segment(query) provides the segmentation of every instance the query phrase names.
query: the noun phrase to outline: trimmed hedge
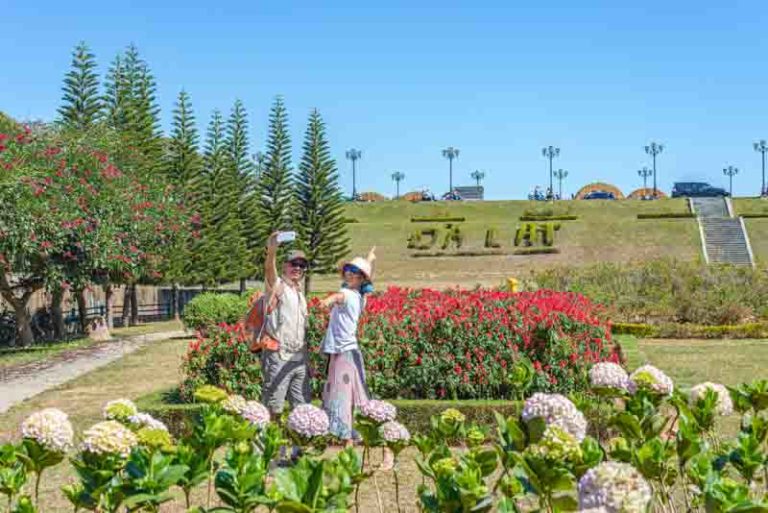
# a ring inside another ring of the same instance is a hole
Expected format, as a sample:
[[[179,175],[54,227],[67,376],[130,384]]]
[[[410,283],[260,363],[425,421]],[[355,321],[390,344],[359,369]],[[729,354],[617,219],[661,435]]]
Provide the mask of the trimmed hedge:
[[[445,400],[390,400],[398,408],[398,421],[402,423],[413,433],[423,433],[430,430],[430,418],[449,408],[455,408],[465,414],[468,425],[475,423],[492,431],[496,427],[494,410],[506,417],[520,415],[521,403],[514,401],[486,400],[467,400],[463,401]],[[178,396],[174,390],[158,392],[141,397],[136,402],[139,409],[165,422],[172,434],[179,436],[189,433],[195,417],[199,415],[202,405],[193,403],[178,403]],[[313,401],[316,405],[321,406],[320,401]]]
[[[450,252],[441,251],[425,252],[420,252],[412,254],[411,257],[415,258],[436,257],[468,257],[491,256],[500,256],[507,255],[508,252],[501,250],[487,249],[489,250],[476,250],[468,251],[470,250]]]
[[[560,253],[559,248],[551,247],[528,247],[526,248],[521,248],[517,249],[512,253],[515,255],[525,255],[548,254],[555,254]]]
[[[359,220],[355,218],[343,218],[342,222],[345,224],[350,224],[359,223]]]
[[[739,214],[739,217],[746,218],[768,218],[768,212],[752,212],[754,213],[749,213]]]
[[[636,323],[614,323],[611,328],[612,334],[617,335],[622,334],[635,336],[643,338],[685,338],[718,339],[722,338],[741,339],[764,338],[768,337],[768,323],[748,323],[740,325],[702,325],[682,323],[667,323],[655,325]]]
[[[576,215],[524,215],[519,218],[521,222],[522,221],[544,222],[549,221],[569,221],[576,220],[580,217]]]
[[[425,216],[421,217],[415,216],[411,218],[411,222],[415,223],[424,222],[463,222],[467,219],[464,217],[459,217],[437,216]]]
[[[637,219],[684,219],[697,218],[696,214],[689,212],[664,212],[660,213],[645,213],[637,214]]]

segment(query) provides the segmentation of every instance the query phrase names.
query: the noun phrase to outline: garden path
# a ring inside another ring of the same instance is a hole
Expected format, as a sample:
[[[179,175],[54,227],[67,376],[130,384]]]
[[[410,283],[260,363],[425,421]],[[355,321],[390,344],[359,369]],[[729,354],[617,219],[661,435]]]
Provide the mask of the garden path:
[[[62,353],[49,359],[0,370],[0,414],[4,413],[16,404],[123,357],[131,353],[150,342],[185,336],[185,332],[177,330],[145,334],[121,338]]]

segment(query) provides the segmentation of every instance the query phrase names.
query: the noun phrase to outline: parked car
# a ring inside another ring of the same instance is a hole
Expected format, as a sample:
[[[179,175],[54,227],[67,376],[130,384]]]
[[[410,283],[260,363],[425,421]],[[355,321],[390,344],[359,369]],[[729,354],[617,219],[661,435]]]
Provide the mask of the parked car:
[[[595,190],[588,193],[582,199],[589,200],[616,200],[614,193],[606,191]]]
[[[462,197],[455,191],[451,192],[446,193],[442,196],[442,200],[447,201],[462,201]]]
[[[705,182],[678,182],[674,184],[671,195],[673,198],[684,197],[724,197],[729,195],[728,191],[722,188],[715,187]]]

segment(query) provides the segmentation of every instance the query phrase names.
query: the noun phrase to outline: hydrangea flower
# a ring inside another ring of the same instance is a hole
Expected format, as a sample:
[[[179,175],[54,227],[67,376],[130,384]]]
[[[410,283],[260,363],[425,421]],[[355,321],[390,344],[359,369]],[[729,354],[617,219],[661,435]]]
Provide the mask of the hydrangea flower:
[[[260,428],[262,428],[268,424],[270,420],[270,412],[264,405],[257,401],[247,401],[240,412],[241,416],[252,424]]]
[[[168,431],[167,426],[161,421],[146,413],[140,412],[127,418],[127,421],[130,426],[138,430],[143,428],[147,428]]]
[[[673,381],[662,371],[651,365],[643,365],[634,371],[630,376],[629,391],[634,394],[638,389],[645,389],[660,395],[671,395],[674,389]]]
[[[295,407],[290,413],[287,420],[287,426],[289,430],[303,437],[308,438],[327,435],[330,423],[328,416],[325,411],[310,404],[303,404]]]
[[[717,394],[717,401],[716,410],[719,415],[727,416],[733,413],[733,403],[729,392],[725,386],[721,384],[709,382],[703,382],[692,387],[690,391],[689,401],[691,405],[695,405],[698,400],[704,398],[708,390],[711,390]]]
[[[123,422],[127,422],[130,417],[139,413],[135,404],[131,401],[127,399],[118,399],[116,400],[110,401],[103,407],[103,417],[107,420],[115,420]]]
[[[363,416],[378,423],[382,423],[392,421],[396,419],[397,413],[396,407],[390,403],[378,400],[370,400],[360,405],[360,411]]]
[[[240,415],[246,406],[246,400],[242,396],[238,395],[231,395],[225,399],[221,402],[221,406],[226,412],[237,415]]]
[[[384,441],[390,443],[409,442],[411,435],[407,428],[401,424],[395,421],[389,421],[379,426],[379,433]]]
[[[625,391],[629,391],[629,376],[622,366],[612,362],[599,362],[592,367],[589,372],[590,385],[594,388],[605,388]]]
[[[84,439],[82,445],[82,450],[97,455],[118,455],[124,457],[128,457],[132,449],[137,445],[138,441],[136,435],[127,428],[118,422],[109,420],[97,423],[83,433]]]
[[[559,461],[577,462],[581,460],[582,456],[582,452],[579,443],[573,435],[560,427],[555,425],[549,425],[544,432],[541,440],[536,444],[529,447],[530,452],[535,455],[548,460]]]
[[[466,436],[467,442],[470,447],[476,447],[482,444],[486,440],[486,435],[480,428],[476,427],[471,427],[468,431]]]
[[[440,418],[444,423],[454,425],[462,423],[465,421],[465,415],[458,410],[453,408],[448,408],[441,413]]]
[[[526,423],[536,418],[541,418],[547,426],[553,425],[561,428],[572,435],[579,443],[586,437],[587,422],[584,416],[569,399],[560,394],[536,393],[526,401],[522,413],[522,418]]]
[[[22,422],[21,429],[23,438],[36,441],[39,445],[50,451],[62,453],[66,452],[73,444],[74,431],[68,417],[63,411],[53,408],[49,408],[38,411],[32,414]]]
[[[434,472],[439,476],[448,475],[456,471],[458,465],[456,460],[452,457],[448,457],[439,460],[434,463],[433,468]]]
[[[651,488],[638,471],[629,464],[611,461],[601,463],[583,475],[578,484],[579,502],[580,509],[603,508],[609,513],[645,513],[652,497]]]
[[[168,450],[172,449],[173,445],[173,439],[167,430],[147,427],[139,429],[136,435],[139,444],[149,448]]]

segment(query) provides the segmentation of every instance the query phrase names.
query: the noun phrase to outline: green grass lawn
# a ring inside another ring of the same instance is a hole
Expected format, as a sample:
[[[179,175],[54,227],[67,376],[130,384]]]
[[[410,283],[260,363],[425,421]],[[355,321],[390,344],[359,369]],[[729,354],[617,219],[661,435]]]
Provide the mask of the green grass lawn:
[[[98,343],[86,337],[81,337],[74,340],[41,344],[26,348],[9,348],[0,350],[0,370],[15,366],[49,359],[68,351],[86,348]],[[116,328],[111,331],[114,338],[127,337],[157,332],[181,330],[182,326],[180,322],[174,321],[165,321],[121,328]]]
[[[410,223],[411,216],[448,216],[465,217],[466,221],[460,224],[465,240],[462,250],[483,250],[486,230],[491,227],[497,229],[502,249],[510,253],[514,248],[512,241],[521,216],[527,209],[547,207],[542,202],[512,201],[411,203],[400,201],[346,205],[346,216],[357,221],[348,225],[352,251],[356,254],[365,254],[371,246],[378,246],[378,283],[384,285],[432,286],[440,288],[451,286],[498,285],[506,276],[519,276],[535,269],[559,265],[578,265],[609,261],[628,261],[654,258],[673,257],[686,260],[700,259],[700,245],[698,227],[694,219],[637,220],[638,213],[687,212],[687,202],[681,199],[666,199],[652,202],[634,201],[562,201],[557,203],[557,209],[580,217],[574,221],[564,221],[555,236],[555,246],[561,250],[559,254],[517,256],[509,255],[454,258],[413,258],[406,242],[410,233],[419,228],[442,227],[444,223]],[[334,289],[339,285],[335,276],[317,279],[317,287],[326,290]]]

